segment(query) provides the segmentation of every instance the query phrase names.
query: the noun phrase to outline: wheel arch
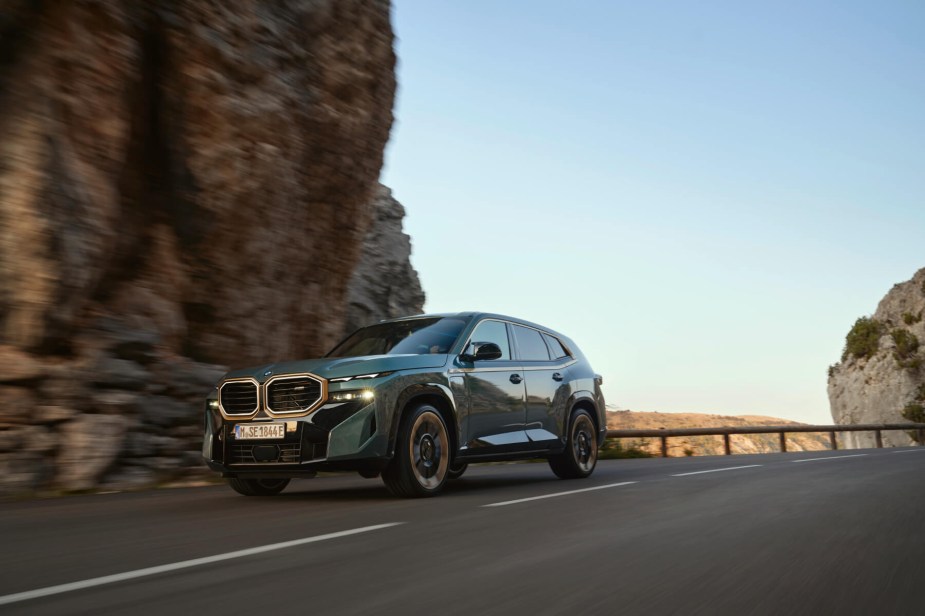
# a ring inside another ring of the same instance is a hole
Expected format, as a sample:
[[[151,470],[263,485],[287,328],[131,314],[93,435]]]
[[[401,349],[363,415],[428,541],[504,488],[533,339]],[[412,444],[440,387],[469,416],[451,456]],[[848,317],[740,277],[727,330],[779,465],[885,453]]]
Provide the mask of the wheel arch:
[[[405,389],[397,398],[389,432],[388,451],[388,457],[394,456],[398,432],[408,408],[417,403],[428,403],[437,408],[447,425],[447,430],[451,441],[452,453],[454,458],[458,447],[458,423],[455,403],[449,388],[443,385],[435,383],[413,385]]]
[[[598,407],[592,392],[584,391],[578,391],[571,396],[568,403],[569,413],[566,419],[566,430],[572,414],[578,409],[582,409],[587,410],[591,417],[598,435],[599,445],[602,440],[606,432],[606,418],[602,418],[602,414]]]

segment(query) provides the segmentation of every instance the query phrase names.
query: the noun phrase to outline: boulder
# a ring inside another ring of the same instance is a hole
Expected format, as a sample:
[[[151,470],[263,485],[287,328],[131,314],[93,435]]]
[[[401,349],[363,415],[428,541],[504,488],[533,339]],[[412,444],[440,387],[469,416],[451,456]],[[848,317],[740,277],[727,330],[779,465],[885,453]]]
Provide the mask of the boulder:
[[[10,383],[34,381],[44,376],[47,371],[39,361],[31,355],[9,345],[0,345],[0,383]]]
[[[202,409],[166,396],[147,396],[140,399],[138,405],[141,422],[146,425],[164,428],[172,426],[202,422]]]
[[[82,415],[62,425],[59,431],[60,437],[60,445],[57,460],[57,473],[56,482],[60,488],[70,491],[91,489],[115,461],[122,448],[128,420],[118,415]]]
[[[25,387],[5,386],[0,384],[0,423],[24,424],[34,421],[38,399],[34,390]]]

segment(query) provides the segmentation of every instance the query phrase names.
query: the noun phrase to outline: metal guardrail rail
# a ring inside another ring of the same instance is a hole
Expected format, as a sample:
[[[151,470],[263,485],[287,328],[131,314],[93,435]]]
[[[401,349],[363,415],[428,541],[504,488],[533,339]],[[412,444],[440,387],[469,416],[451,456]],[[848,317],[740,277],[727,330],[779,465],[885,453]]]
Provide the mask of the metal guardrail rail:
[[[917,431],[917,440],[920,445],[925,445],[925,423],[908,423],[906,424],[865,424],[843,425],[808,425],[798,424],[774,426],[748,426],[668,429],[620,429],[607,431],[607,438],[660,438],[662,457],[668,457],[668,448],[667,439],[672,437],[695,436],[723,436],[725,455],[731,455],[730,436],[738,434],[778,434],[781,452],[787,452],[786,433],[828,433],[832,450],[838,450],[837,432],[875,432],[876,447],[883,448],[882,432],[896,430]]]

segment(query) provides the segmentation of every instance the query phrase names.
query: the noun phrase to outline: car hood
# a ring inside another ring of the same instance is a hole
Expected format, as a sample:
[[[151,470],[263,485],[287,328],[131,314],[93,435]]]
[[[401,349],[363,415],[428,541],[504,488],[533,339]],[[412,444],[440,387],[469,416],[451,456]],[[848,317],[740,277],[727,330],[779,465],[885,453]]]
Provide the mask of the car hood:
[[[271,377],[281,375],[308,372],[328,379],[401,370],[444,367],[448,359],[448,354],[428,354],[426,355],[379,355],[343,358],[322,358],[273,363],[236,370],[226,374],[223,379],[250,377],[262,382]]]

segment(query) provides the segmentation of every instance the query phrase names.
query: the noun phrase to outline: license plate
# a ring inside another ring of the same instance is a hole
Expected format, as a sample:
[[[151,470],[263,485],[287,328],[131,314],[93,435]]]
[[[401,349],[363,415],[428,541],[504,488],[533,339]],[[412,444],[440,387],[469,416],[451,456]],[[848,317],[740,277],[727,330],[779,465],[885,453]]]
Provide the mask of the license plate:
[[[252,424],[239,424],[234,427],[235,438],[241,440],[272,439],[283,439],[285,434],[285,423],[254,423]]]

